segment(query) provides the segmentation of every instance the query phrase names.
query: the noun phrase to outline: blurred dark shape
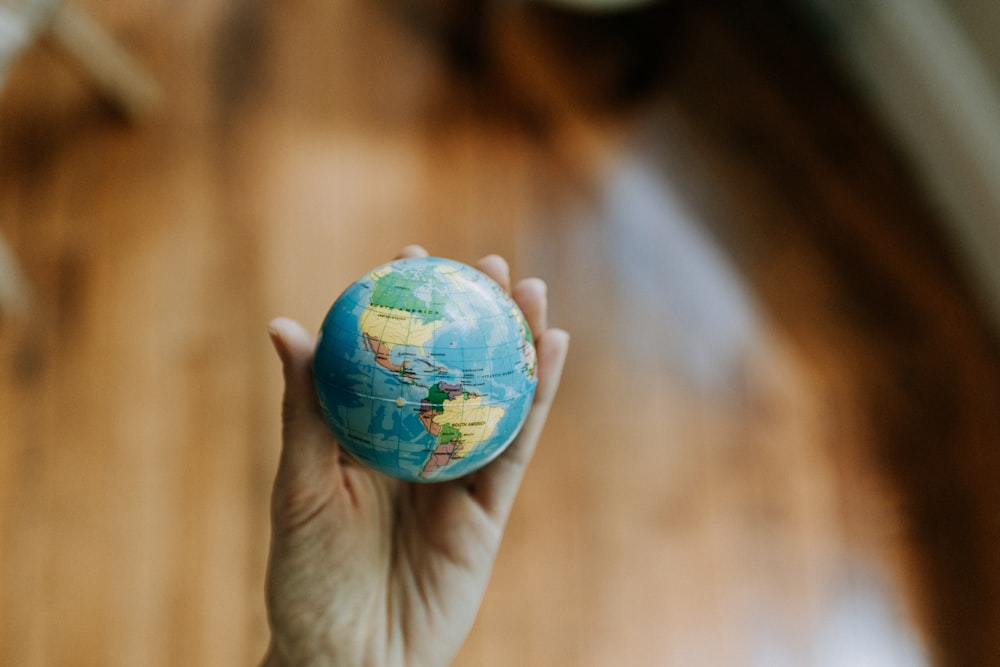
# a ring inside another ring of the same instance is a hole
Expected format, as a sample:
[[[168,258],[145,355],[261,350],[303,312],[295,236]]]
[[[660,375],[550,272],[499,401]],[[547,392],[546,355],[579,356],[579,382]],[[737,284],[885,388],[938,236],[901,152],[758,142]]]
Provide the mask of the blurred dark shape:
[[[634,108],[651,97],[668,74],[671,57],[682,31],[688,3],[677,0],[654,2],[635,7],[596,12],[534,2],[504,2],[449,0],[389,0],[390,5],[405,24],[430,42],[456,77],[483,90],[498,90],[516,105],[530,104],[531,94],[522,89],[523,72],[511,72],[509,62],[514,61],[518,67],[534,67],[547,73],[546,80],[557,77],[569,101],[587,111],[602,113]],[[518,55],[509,53],[512,48],[523,52]]]

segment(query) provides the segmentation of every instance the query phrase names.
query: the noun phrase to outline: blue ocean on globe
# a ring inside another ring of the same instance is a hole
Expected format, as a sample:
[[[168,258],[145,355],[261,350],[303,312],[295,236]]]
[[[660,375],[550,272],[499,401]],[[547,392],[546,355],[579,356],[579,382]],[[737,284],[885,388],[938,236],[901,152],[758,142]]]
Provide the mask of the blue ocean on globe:
[[[490,277],[460,262],[441,258],[403,258],[374,269],[348,287],[332,306],[321,327],[312,369],[323,416],[345,450],[363,463],[390,476],[411,481],[448,481],[472,472],[489,463],[510,444],[528,416],[537,382],[535,348],[527,322],[513,299]]]

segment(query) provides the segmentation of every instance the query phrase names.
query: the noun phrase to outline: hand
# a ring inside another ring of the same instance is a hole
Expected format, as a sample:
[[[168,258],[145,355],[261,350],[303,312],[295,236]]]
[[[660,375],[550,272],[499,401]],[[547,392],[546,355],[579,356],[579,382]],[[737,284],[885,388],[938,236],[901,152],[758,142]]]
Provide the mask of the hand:
[[[430,484],[412,484],[388,478],[361,465],[343,453],[320,415],[312,382],[313,340],[301,326],[285,318],[272,321],[271,337],[283,365],[285,388],[281,456],[272,497],[272,540],[266,591],[272,639],[264,666],[364,666],[435,667],[449,664],[469,632],[482,599],[515,495],[534,451],[560,379],[570,337],[562,330],[547,328],[546,286],[538,279],[526,279],[511,291],[530,325],[537,349],[539,378],[532,410],[519,436],[501,456],[480,471],[454,481]],[[510,291],[509,269],[503,259],[492,255],[480,261],[478,267]],[[421,247],[406,247],[400,257],[427,255]]]

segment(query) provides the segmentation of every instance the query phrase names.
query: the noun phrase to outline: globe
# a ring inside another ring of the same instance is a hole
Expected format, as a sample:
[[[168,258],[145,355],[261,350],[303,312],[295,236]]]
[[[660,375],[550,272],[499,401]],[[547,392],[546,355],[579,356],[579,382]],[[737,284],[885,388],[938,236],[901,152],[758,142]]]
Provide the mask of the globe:
[[[493,460],[511,443],[526,419],[537,383],[535,350],[529,327],[517,304],[493,279],[469,266],[449,259],[426,257],[401,259],[375,268],[349,286],[333,303],[321,327],[313,365],[315,385],[323,417],[345,451],[369,467],[401,480],[428,482],[451,480],[475,471]]]

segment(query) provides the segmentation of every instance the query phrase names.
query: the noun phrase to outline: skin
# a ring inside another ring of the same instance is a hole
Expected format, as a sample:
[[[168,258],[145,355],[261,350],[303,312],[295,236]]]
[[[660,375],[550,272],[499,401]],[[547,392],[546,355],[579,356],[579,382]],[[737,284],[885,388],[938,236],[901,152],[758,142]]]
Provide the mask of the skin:
[[[310,371],[315,342],[299,324],[283,318],[271,322],[271,338],[282,364],[285,384],[281,457],[272,495],[272,537],[266,592],[271,641],[263,666],[410,667],[448,666],[470,631],[485,590],[517,490],[535,450],[559,382],[569,343],[568,333],[547,326],[546,286],[540,279],[524,279],[512,287],[507,262],[495,255],[484,258],[476,265],[513,295],[533,331],[538,359],[539,380],[532,410],[519,436],[499,458],[470,476],[440,484],[412,484],[389,478],[360,465],[343,453],[319,414]],[[427,255],[421,246],[408,246],[399,257]]]

